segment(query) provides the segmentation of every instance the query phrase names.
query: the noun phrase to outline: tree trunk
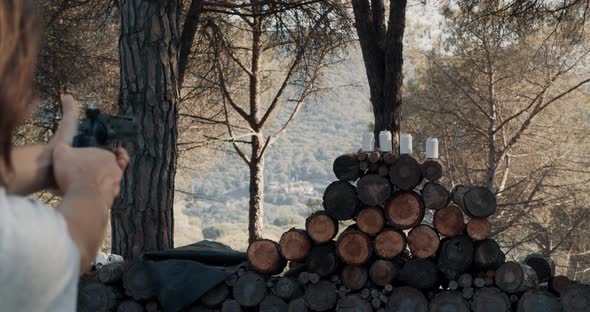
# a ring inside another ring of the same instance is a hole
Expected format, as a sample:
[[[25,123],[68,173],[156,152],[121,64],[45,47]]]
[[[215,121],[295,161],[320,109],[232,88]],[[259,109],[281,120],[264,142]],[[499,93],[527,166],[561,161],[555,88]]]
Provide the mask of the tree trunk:
[[[250,188],[249,211],[249,243],[251,243],[261,238],[262,238],[263,224],[263,214],[264,192],[264,158],[258,159],[253,156],[250,166]],[[252,155],[254,156],[260,146],[258,138],[253,139],[253,150]]]
[[[181,11],[181,0],[164,1],[137,1],[121,1],[121,28],[120,47],[121,81],[119,101],[119,113],[137,117],[139,132],[138,144],[130,149],[131,161],[123,180],[120,196],[115,202],[112,212],[112,251],[128,259],[132,259],[147,251],[159,250],[173,248],[173,210],[174,182],[176,170],[177,151],[178,81],[178,60],[179,22]]]
[[[184,81],[185,75],[194,38],[197,32],[198,25],[203,6],[203,0],[192,0],[187,13],[185,21],[183,25],[182,31],[180,39],[179,70],[179,88],[182,87]]]

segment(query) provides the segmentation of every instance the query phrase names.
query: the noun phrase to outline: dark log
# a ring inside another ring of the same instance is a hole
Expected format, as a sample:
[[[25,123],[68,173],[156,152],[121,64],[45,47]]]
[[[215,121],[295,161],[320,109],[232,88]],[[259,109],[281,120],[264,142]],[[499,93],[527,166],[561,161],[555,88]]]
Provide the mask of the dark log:
[[[356,224],[359,230],[369,235],[373,236],[379,233],[383,228],[385,224],[385,219],[382,211],[380,208],[372,207],[362,209],[357,215],[356,218]]]
[[[312,244],[310,239],[305,230],[295,229],[293,228],[283,234],[282,235],[279,242],[280,250],[281,253],[286,260],[293,261],[300,261],[305,259],[309,252]]]
[[[562,312],[562,305],[558,298],[552,294],[546,291],[542,290],[530,290],[523,294],[518,302],[517,312]],[[583,311],[588,311],[589,306],[585,306],[585,310]],[[572,311],[574,310],[565,309],[565,311]]]
[[[443,176],[445,167],[443,162],[439,159],[428,159],[421,164],[421,168],[422,176],[429,181],[434,181],[438,180]]]
[[[430,259],[417,258],[408,260],[403,266],[400,272],[398,280],[410,286],[420,289],[432,289],[439,285],[439,271],[434,261]]]
[[[480,271],[495,270],[502,265],[505,261],[505,254],[500,248],[496,241],[491,239],[486,239],[475,243],[474,262],[475,268]]]
[[[459,289],[459,285],[457,281],[453,280],[449,281],[448,285],[448,289],[451,290],[457,290]]]
[[[516,306],[517,302],[518,304],[519,299],[520,299],[518,295],[513,294],[512,293],[509,297],[510,302],[514,305],[512,306]]]
[[[337,181],[330,184],[326,189],[323,196],[323,205],[326,212],[332,217],[337,220],[347,220],[354,217],[359,207],[359,201],[357,197],[356,188],[348,182],[342,181]]]
[[[373,310],[370,303],[362,298],[358,294],[354,294],[349,296],[345,296],[344,298],[340,299],[336,307],[336,312],[372,312]]]
[[[380,299],[378,298],[372,298],[371,303],[372,308],[375,310],[376,310],[380,308],[382,303]]]
[[[95,312],[97,311],[104,312],[110,311],[117,306],[118,301],[123,295],[113,287],[95,282],[91,282],[86,284],[80,285],[80,289],[78,295],[78,311],[85,312]]]
[[[395,162],[396,158],[395,154],[391,152],[386,152],[388,153],[384,153],[383,157],[382,155],[382,160],[385,165],[389,166],[391,165]]]
[[[468,312],[470,311],[468,303],[465,300],[460,292],[456,291],[443,291],[443,292],[436,294],[430,303],[429,312]]]
[[[391,195],[392,191],[392,187],[389,181],[385,178],[376,174],[369,174],[360,178],[357,184],[357,193],[360,201],[367,205],[372,206],[380,205],[384,203]]]
[[[313,310],[318,311],[326,311],[332,309],[336,304],[338,298],[337,294],[337,290],[333,283],[323,280],[318,283],[309,286],[305,291],[304,299],[306,306]]]
[[[303,298],[301,297],[302,298],[298,298],[291,301],[288,306],[287,312],[306,312],[309,310],[308,309]]]
[[[368,171],[369,167],[369,165],[368,161],[364,160],[366,161],[360,161],[359,164],[359,169],[361,173],[361,175]]]
[[[368,288],[364,288],[361,292],[360,294],[361,298],[365,299],[369,299],[370,297],[370,290]]]
[[[391,283],[396,277],[399,271],[398,269],[392,262],[384,260],[377,260],[370,266],[369,273],[370,280],[374,283],[379,286],[384,286]]]
[[[422,177],[421,167],[417,160],[408,154],[404,154],[397,158],[394,162],[390,167],[390,179],[392,184],[403,190],[410,190],[420,184]]]
[[[435,255],[438,250],[440,243],[440,239],[436,231],[429,225],[422,224],[413,228],[408,234],[407,240],[409,249],[414,257],[421,258],[427,258]]]
[[[538,279],[534,270],[530,266],[515,262],[510,261],[505,263],[496,270],[495,277],[495,283],[499,288],[508,293],[519,293],[538,287]]]
[[[564,312],[577,312],[588,311],[590,304],[590,285],[576,284],[571,284],[561,292],[561,297]]]
[[[443,274],[449,279],[456,279],[469,268],[473,260],[473,256],[474,248],[472,240],[468,237],[464,235],[442,239],[440,250],[437,261],[438,267]]]
[[[445,187],[440,184],[436,182],[427,182],[424,186],[421,192],[426,209],[437,210],[443,208],[447,206],[450,200],[450,193]]]
[[[121,302],[118,306],[116,311],[119,312],[141,312],[145,311],[143,306],[137,302],[136,302],[132,300],[126,300]],[[96,310],[94,311],[98,311],[100,310]]]
[[[307,233],[314,242],[319,244],[329,242],[337,235],[338,231],[338,222],[331,217],[323,211],[316,212],[306,219],[306,229]]]
[[[301,272],[298,276],[297,280],[300,285],[304,286],[308,284],[310,282],[309,277],[309,273],[307,272]]]
[[[341,280],[343,285],[347,288],[351,290],[358,290],[362,288],[366,285],[368,278],[368,272],[367,268],[363,266],[353,265],[346,265],[343,269],[341,273]]]
[[[310,283],[315,284],[319,282],[321,278],[319,274],[315,273],[310,273],[309,276]]]
[[[410,229],[419,224],[423,220],[425,212],[425,208],[423,200],[417,193],[410,191],[402,191],[400,192],[396,192],[385,204],[385,216],[387,223],[396,228],[402,230]]]
[[[410,287],[400,287],[393,289],[388,301],[386,308],[386,312],[427,312],[428,308],[428,302],[426,298],[422,292],[414,288]]]
[[[335,273],[338,269],[339,261],[336,251],[334,242],[324,244],[320,245],[313,246],[306,260],[308,270],[319,275],[323,277],[331,275]]]
[[[143,263],[139,261],[135,261],[127,269],[123,276],[123,284],[126,294],[136,300],[145,300],[149,299],[155,295],[155,290],[153,281],[147,269]]]
[[[229,297],[230,291],[229,287],[224,283],[220,283],[220,284],[206,292],[202,297],[201,295],[200,301],[203,305],[211,308],[215,308],[219,306]]]
[[[546,256],[539,254],[531,254],[524,259],[523,263],[529,266],[534,270],[537,275],[540,284],[541,283],[548,282],[555,274],[555,264],[552,259]]]
[[[470,187],[469,186],[461,185],[456,185],[453,189],[451,193],[451,198],[453,202],[454,203],[458,206],[462,208],[464,208],[464,206],[463,199],[466,192],[469,191]]]
[[[358,265],[366,263],[370,258],[373,252],[372,247],[372,243],[368,236],[360,231],[352,230],[345,230],[339,237],[337,243],[337,251],[338,255],[342,261],[348,264],[356,264]]]
[[[433,219],[433,224],[437,231],[441,234],[447,237],[453,237],[459,235],[463,233],[465,229],[464,216],[462,211],[459,207],[455,206],[445,207],[434,212]]]
[[[473,312],[507,312],[511,311],[511,302],[506,294],[497,288],[491,288],[488,287],[484,288],[478,289],[474,295],[472,303],[471,308]]]
[[[230,299],[228,300],[227,300],[223,303],[221,308],[221,312],[242,312],[242,309],[240,305],[236,300]]]
[[[336,158],[333,164],[333,171],[338,179],[342,181],[354,181],[360,177],[361,173],[359,165],[359,160],[357,156],[353,154],[346,154],[340,156]]]
[[[459,276],[457,281],[459,286],[463,288],[465,288],[472,287],[473,283],[473,279],[470,273],[464,273]]]
[[[471,217],[487,218],[488,217],[495,213],[497,204],[496,200],[496,196],[490,191],[486,188],[481,186],[471,187],[465,194],[463,198],[463,203],[465,212]]]
[[[403,253],[406,248],[407,243],[405,235],[402,231],[391,228],[386,228],[378,234],[375,238],[374,243],[375,252],[377,256],[383,259],[392,259],[398,256]]]
[[[490,235],[491,231],[491,225],[489,221],[485,218],[471,218],[467,224],[467,233],[472,239],[477,240],[484,240]]]
[[[97,278],[101,283],[106,284],[111,284],[120,282],[125,271],[125,265],[122,263],[115,263],[104,266],[99,270],[98,269]]]
[[[367,160],[368,156],[368,151],[363,151],[362,149],[357,152],[357,157],[359,161],[363,161]]]
[[[379,168],[380,168],[380,164],[376,163],[369,163],[368,172],[374,174],[378,174]]]
[[[149,301],[144,305],[145,309],[146,312],[161,312],[162,310],[157,301]]]
[[[273,295],[267,295],[262,301],[259,306],[258,311],[261,312],[283,312],[287,310],[288,308],[288,304],[278,297]]]
[[[484,278],[478,277],[476,278],[474,278],[473,283],[476,288],[482,288],[486,286],[486,282]]]
[[[281,277],[277,281],[272,290],[275,295],[281,298],[286,300],[290,300],[300,296],[301,294],[301,289],[299,283],[295,279],[286,277]]]
[[[266,284],[266,280],[260,275],[254,272],[248,272],[241,277],[240,276],[233,289],[233,296],[236,301],[242,306],[247,307],[253,307],[259,304],[264,298],[266,294],[267,289]]]
[[[387,178],[389,177],[389,167],[387,165],[383,164],[381,164],[378,169],[377,172],[378,175],[382,177]]]
[[[369,163],[375,164],[379,163],[379,162],[381,158],[381,152],[377,150],[368,154],[368,159]]]
[[[560,275],[561,276],[556,276],[549,280],[548,286],[549,290],[556,294],[560,296],[564,289],[566,289],[571,283],[570,279],[566,276]]]
[[[281,273],[286,266],[287,263],[281,254],[279,244],[271,240],[265,239],[260,239],[250,244],[247,250],[247,257],[251,268],[261,273],[270,274],[276,274]]]
[[[466,287],[462,289],[461,293],[464,299],[469,300],[474,296],[474,293],[475,291],[473,287]]]

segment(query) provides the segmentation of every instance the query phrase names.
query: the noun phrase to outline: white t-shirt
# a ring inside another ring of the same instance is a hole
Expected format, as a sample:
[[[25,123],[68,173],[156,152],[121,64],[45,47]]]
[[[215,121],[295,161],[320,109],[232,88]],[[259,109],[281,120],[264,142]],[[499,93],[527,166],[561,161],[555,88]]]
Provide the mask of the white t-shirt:
[[[37,312],[49,311],[62,312],[75,311],[76,307],[80,256],[77,247],[70,237],[64,218],[58,211],[31,199],[6,194],[5,190],[0,187],[0,311],[16,311]]]

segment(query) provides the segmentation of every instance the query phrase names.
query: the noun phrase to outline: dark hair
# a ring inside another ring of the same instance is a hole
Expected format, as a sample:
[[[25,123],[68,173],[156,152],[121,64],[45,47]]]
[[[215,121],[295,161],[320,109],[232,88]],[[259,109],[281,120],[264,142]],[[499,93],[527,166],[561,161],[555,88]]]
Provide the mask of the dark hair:
[[[38,39],[36,31],[33,5],[31,0],[1,0],[0,5],[0,185],[6,185],[11,167],[11,154],[12,138],[15,129],[24,115],[33,96],[33,82],[37,57]]]

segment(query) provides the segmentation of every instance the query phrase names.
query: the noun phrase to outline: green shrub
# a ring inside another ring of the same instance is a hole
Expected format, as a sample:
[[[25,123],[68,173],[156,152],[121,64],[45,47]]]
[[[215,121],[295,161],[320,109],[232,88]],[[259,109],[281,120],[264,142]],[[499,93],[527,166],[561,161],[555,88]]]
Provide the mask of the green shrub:
[[[219,228],[214,226],[210,226],[202,229],[202,232],[204,239],[209,239],[213,240],[217,239],[222,236],[224,231],[223,230]]]

